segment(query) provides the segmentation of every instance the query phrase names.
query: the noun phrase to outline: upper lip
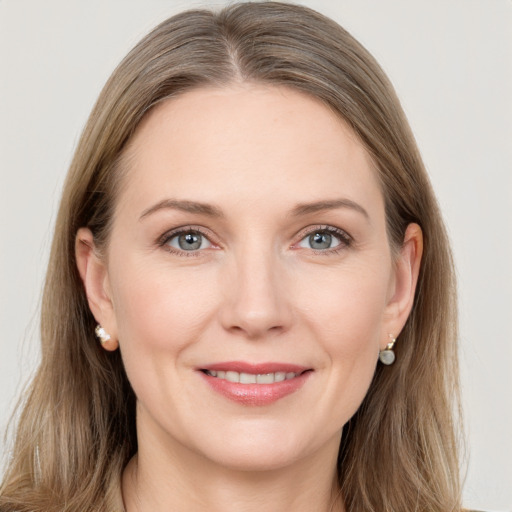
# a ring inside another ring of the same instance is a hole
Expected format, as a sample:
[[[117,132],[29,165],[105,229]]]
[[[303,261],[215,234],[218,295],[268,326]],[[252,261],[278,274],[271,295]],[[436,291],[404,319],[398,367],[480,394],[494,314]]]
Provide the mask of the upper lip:
[[[279,372],[291,373],[291,372],[299,374],[312,369],[305,366],[288,363],[275,362],[253,363],[238,361],[230,361],[226,362],[214,363],[199,367],[198,370],[221,371],[232,371],[240,373],[244,373],[260,375]]]

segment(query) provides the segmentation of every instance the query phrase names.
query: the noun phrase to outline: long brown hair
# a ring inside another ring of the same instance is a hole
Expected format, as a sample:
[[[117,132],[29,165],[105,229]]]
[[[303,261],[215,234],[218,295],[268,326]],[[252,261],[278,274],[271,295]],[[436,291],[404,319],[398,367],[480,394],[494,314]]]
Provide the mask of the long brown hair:
[[[106,244],[123,167],[122,152],[143,117],[157,104],[193,88],[247,81],[287,86],[317,98],[349,123],[373,159],[385,199],[388,230],[393,249],[400,247],[408,223],[417,222],[424,232],[424,253],[413,310],[396,346],[397,362],[391,367],[379,367],[364,402],[344,429],[339,454],[339,485],[347,511],[414,511],[444,512],[460,510],[460,488],[453,401],[458,398],[457,331],[454,272],[449,245],[439,210],[412,134],[392,86],[372,56],[337,23],[307,8],[275,2],[234,4],[216,13],[204,10],[192,10],[167,19],[142,40],[118,66],[104,88],[84,130],[69,171],[56,224],[42,307],[42,360],[28,394],[19,421],[13,453],[0,490],[0,509],[23,511],[121,511],[120,478],[123,468],[138,449],[135,427],[135,398],[126,376],[119,353],[102,351],[94,336],[94,323],[75,264],[74,247],[77,230],[85,225],[91,229],[98,245]]]

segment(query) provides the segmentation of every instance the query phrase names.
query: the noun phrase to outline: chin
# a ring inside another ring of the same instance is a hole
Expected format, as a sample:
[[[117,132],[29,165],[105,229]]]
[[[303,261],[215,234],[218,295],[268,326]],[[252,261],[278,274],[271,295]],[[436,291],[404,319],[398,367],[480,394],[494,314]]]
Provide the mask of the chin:
[[[208,443],[199,448],[201,453],[216,464],[232,470],[243,471],[273,471],[282,469],[295,464],[302,459],[306,460],[320,451],[323,445],[335,445],[336,454],[340,439],[336,436],[330,440],[315,439],[299,429],[295,431],[288,426],[279,426],[273,425],[274,428],[265,428],[260,422],[253,422],[252,428],[248,428],[247,422],[240,421],[240,429],[230,429],[218,435],[210,437]]]
[[[216,455],[213,461],[217,465],[233,471],[250,472],[262,472],[277,471],[294,465],[300,458],[298,454],[292,452],[277,450],[269,443],[269,447],[259,447],[259,449],[239,449],[231,450],[229,454],[225,453],[221,455]]]

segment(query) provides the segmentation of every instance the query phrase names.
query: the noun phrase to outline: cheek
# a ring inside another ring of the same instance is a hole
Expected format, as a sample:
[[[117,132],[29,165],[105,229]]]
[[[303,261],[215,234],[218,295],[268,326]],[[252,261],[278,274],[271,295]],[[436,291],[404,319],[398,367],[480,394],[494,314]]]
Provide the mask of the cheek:
[[[302,301],[303,318],[307,320],[307,326],[321,345],[325,355],[324,364],[330,375],[326,397],[331,398],[324,403],[325,409],[335,406],[339,423],[344,424],[355,412],[364,398],[374,374],[383,333],[389,281],[389,272],[376,272],[373,265],[365,268],[353,268],[349,271],[335,272],[320,280],[318,274],[315,286],[296,293]]]
[[[388,266],[385,261],[380,265],[366,264],[362,263],[332,270],[296,280],[297,288],[294,293],[301,305],[304,317],[308,319],[311,328],[322,332],[335,352],[344,351],[355,356],[366,345],[375,343],[376,348],[380,339],[389,291],[390,272],[386,270]]]
[[[114,274],[113,298],[120,343],[125,353],[129,347],[151,350],[157,357],[159,351],[179,351],[195,338],[197,332],[211,314],[215,300],[214,295],[213,276],[197,269],[188,272],[178,271],[167,265],[152,265],[142,262],[134,262],[131,266],[128,262],[118,275]]]
[[[165,402],[172,408],[178,396],[184,393],[182,355],[186,353],[187,348],[194,344],[201,335],[205,325],[212,314],[213,294],[213,287],[205,287],[200,283],[211,281],[211,276],[204,275],[200,272],[191,273],[175,271],[167,265],[150,265],[144,261],[125,262],[114,276],[112,290],[121,353],[127,376],[138,398],[149,410],[158,411]]]

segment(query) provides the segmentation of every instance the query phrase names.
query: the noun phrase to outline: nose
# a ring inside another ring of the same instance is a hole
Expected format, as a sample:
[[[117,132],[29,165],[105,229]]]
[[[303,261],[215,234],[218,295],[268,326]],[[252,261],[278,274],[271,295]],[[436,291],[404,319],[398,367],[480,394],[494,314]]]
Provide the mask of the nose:
[[[258,339],[288,331],[292,321],[292,313],[290,291],[287,285],[287,272],[278,256],[262,251],[261,246],[259,251],[246,251],[234,258],[226,275],[226,281],[223,285],[225,295],[220,313],[221,323],[226,330],[252,340]]]

